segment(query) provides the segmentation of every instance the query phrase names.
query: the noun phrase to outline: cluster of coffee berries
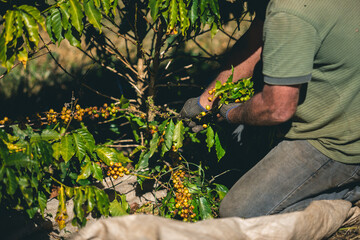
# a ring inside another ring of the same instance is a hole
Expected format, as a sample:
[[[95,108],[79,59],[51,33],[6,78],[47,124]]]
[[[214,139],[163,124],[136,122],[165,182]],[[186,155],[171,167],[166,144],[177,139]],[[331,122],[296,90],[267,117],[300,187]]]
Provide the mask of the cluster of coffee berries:
[[[115,179],[117,179],[119,177],[123,177],[125,175],[129,175],[130,173],[130,172],[127,168],[122,166],[122,164],[118,162],[114,163],[115,162],[110,162],[107,172],[107,176],[111,177]]]
[[[47,121],[49,124],[53,123],[57,123],[57,119],[58,113],[56,112],[52,109],[50,109],[46,114]]]
[[[98,118],[102,117],[102,118],[106,119],[110,117],[115,117],[118,112],[121,109],[112,102],[109,106],[106,102],[104,105],[98,108],[97,106],[85,108],[83,108],[78,104],[73,108],[64,106],[59,114],[51,108],[46,114],[47,124],[53,124],[58,122],[60,117],[62,122],[66,124],[72,119],[76,120],[80,122],[83,121],[84,117],[88,117],[92,119]],[[40,114],[38,117],[41,118]],[[1,120],[0,123],[1,125]]]
[[[61,112],[60,117],[64,122],[64,123],[68,123],[70,120],[72,116],[72,112],[71,109],[66,108],[68,107],[63,107]]]
[[[194,208],[194,206],[190,203],[192,202],[191,193],[190,193],[188,188],[184,186],[183,182],[185,177],[185,173],[183,170],[179,170],[175,172],[174,173],[172,177],[172,181],[175,191],[175,209],[176,207],[175,213],[183,219],[183,221],[194,221],[195,216],[196,218],[196,213],[193,212]]]
[[[112,102],[109,106],[107,103],[104,103],[102,107],[99,108],[95,106],[96,107],[90,107],[85,109],[85,113],[86,111],[88,115],[95,118],[99,118],[100,116],[106,119],[110,117],[115,117],[117,112],[121,109],[117,106],[113,103]]]
[[[1,121],[0,119],[0,125],[4,125],[5,124],[9,121],[8,117],[4,117]]]

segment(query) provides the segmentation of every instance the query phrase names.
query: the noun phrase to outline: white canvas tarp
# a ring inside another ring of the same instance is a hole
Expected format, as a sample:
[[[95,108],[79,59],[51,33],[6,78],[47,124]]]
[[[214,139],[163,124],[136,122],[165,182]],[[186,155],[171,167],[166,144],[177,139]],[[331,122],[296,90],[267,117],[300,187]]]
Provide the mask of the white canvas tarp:
[[[352,203],[342,200],[324,200],[313,202],[310,206],[303,211],[245,219],[239,218],[232,218],[216,219],[201,221],[194,223],[190,223],[149,215],[131,215],[123,217],[118,217],[102,219],[88,225],[76,234],[72,236],[72,240],[99,239],[152,240],[167,240],[172,239],[177,240],[198,239],[215,240],[219,240],[274,239],[280,240],[284,239],[301,239],[308,240],[323,239],[333,234],[339,227],[351,225],[360,223],[360,209],[357,207],[352,207]]]

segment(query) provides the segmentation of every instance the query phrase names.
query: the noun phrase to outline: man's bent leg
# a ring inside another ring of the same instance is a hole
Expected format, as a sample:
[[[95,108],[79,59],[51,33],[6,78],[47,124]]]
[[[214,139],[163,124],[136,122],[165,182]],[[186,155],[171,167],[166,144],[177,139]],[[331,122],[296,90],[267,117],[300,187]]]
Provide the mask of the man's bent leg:
[[[360,182],[360,164],[356,165],[348,165],[332,160],[321,153],[305,140],[300,140],[292,141],[284,140],[273,149],[256,165],[235,183],[223,200],[220,207],[220,217],[231,217],[235,216],[247,218],[284,212],[287,212],[304,209],[312,200],[325,199],[343,199],[353,201],[360,199],[360,189],[355,184]]]

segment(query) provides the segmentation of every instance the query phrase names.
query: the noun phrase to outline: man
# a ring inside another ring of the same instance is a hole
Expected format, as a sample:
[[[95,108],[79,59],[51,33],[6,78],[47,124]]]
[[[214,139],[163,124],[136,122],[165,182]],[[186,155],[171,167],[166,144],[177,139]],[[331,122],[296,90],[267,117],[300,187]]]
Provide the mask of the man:
[[[256,18],[247,32],[233,51],[233,56],[229,61],[235,66],[234,79],[251,76],[255,66],[261,60],[263,64],[264,88],[244,104],[224,106],[220,110],[221,114],[229,123],[264,126],[288,123],[290,127],[285,133],[283,140],[275,147],[256,165],[238,180],[223,200],[220,209],[220,217],[251,217],[302,210],[314,200],[331,199],[342,199],[354,202],[360,199],[360,2],[356,0],[337,1],[333,0],[270,0],[266,12],[265,21]],[[192,117],[202,111],[207,105],[212,106],[207,100],[207,89],[199,98],[187,100],[181,112],[184,117]],[[230,68],[221,72],[216,79],[225,82],[230,73]],[[216,83],[211,83],[209,89]]]

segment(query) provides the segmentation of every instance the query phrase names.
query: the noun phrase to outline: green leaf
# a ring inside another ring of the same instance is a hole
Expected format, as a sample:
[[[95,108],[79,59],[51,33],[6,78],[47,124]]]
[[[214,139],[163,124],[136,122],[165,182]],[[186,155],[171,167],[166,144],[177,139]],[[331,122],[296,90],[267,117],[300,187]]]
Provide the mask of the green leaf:
[[[86,128],[76,129],[75,133],[77,133],[84,143],[85,143],[87,151],[90,154],[92,154],[94,150],[95,146],[95,140],[92,134],[86,129]]]
[[[42,131],[41,135],[41,139],[47,141],[59,140],[61,135],[56,130],[50,129],[46,129]]]
[[[39,24],[45,29],[45,19],[42,17],[40,12],[36,7],[27,5],[22,5],[18,7],[18,8],[24,11],[28,14],[32,16],[36,21]]]
[[[147,168],[149,164],[150,152],[145,152],[145,151],[140,155],[138,163],[135,166],[135,168],[136,170],[143,169]]]
[[[158,132],[155,132],[153,135],[153,136],[150,142],[150,147],[149,151],[150,155],[149,158],[153,156],[153,155],[157,149],[159,141],[160,140]]]
[[[93,177],[99,181],[102,181],[103,177],[103,175],[102,170],[100,166],[93,162],[92,163],[92,171],[91,169]]]
[[[59,8],[61,13],[62,19],[61,17],[62,21],[62,26],[64,30],[69,30],[67,29],[72,27],[68,25],[70,24],[69,23],[70,15],[68,11],[68,5],[65,3],[61,4],[60,3]]]
[[[46,30],[51,40],[51,41],[55,43],[56,41],[56,40],[53,35],[52,30],[52,25],[51,14],[49,14],[46,18]]]
[[[78,175],[76,182],[77,180],[77,182],[82,179],[87,179],[91,174],[92,167],[91,162],[88,162],[85,166],[81,167],[80,175]]]
[[[222,146],[220,142],[220,140],[217,132],[215,135],[215,147],[218,160],[219,160],[224,156],[226,152],[224,148]]]
[[[106,15],[108,15],[110,11],[110,0],[100,0],[101,2],[102,7]]]
[[[30,219],[32,219],[38,211],[40,209],[37,207],[31,207],[33,208],[26,209],[26,211]]]
[[[29,41],[33,42],[36,45],[34,46],[38,46],[39,40],[40,42],[39,33],[39,29],[35,19],[32,16],[25,12],[21,12],[21,17],[23,21],[25,28],[27,32]]]
[[[169,23],[168,28],[169,30],[173,30],[175,28],[178,18],[178,5],[177,0],[171,0],[170,6],[170,10]]]
[[[212,213],[211,206],[205,197],[200,197],[198,200],[199,212],[201,219],[205,220],[206,219],[211,219],[213,218]]]
[[[94,0],[94,3],[97,8],[100,8],[100,0]]]
[[[0,139],[0,159],[4,160],[8,159],[9,153],[9,151],[7,145],[2,141],[4,140]]]
[[[38,163],[30,158],[28,155],[21,152],[17,152],[12,154],[5,160],[7,166],[25,167],[29,166],[30,165]]]
[[[3,32],[0,36],[0,61],[4,63],[6,62],[7,58],[6,54],[7,50],[7,47],[5,42],[6,42],[4,35],[5,35],[5,32]]]
[[[116,198],[110,203],[110,212],[111,216],[115,217],[116,216],[121,216],[128,215],[126,211],[126,208],[125,210],[123,204],[119,203]]]
[[[227,187],[221,184],[214,184],[216,187],[216,191],[219,197],[220,202],[225,196],[228,192],[229,191]]]
[[[67,135],[63,137],[62,138],[60,142],[60,153],[65,162],[65,163],[69,161],[75,154],[75,151],[73,143],[74,142],[73,137],[72,135]]]
[[[85,191],[86,199],[88,204],[87,205],[87,212],[91,212],[94,208],[96,206],[95,195],[94,189],[91,187],[87,187]]]
[[[43,217],[44,214],[44,210],[46,209],[47,203],[47,198],[44,192],[40,191],[38,193],[38,202],[40,209],[40,211]]]
[[[50,20],[51,22],[51,27],[52,31],[54,34],[54,36],[58,42],[58,46],[64,38],[62,34],[63,30],[61,13],[59,9],[57,8],[53,8],[50,10],[51,16]]]
[[[218,1],[219,0],[209,0],[210,3],[210,7],[212,11],[219,20],[220,17],[219,8]]]
[[[81,42],[77,33],[76,35],[72,30],[73,29],[69,27],[67,31],[66,30],[64,37],[65,35],[65,38],[69,41],[70,45],[75,46],[73,47],[81,48]]]
[[[4,24],[5,26],[3,31],[4,31],[5,46],[6,44],[13,40],[15,30],[17,29],[15,28],[14,27],[15,19],[16,15],[16,11],[12,10],[7,10],[5,15],[4,16],[4,20],[5,20]]]
[[[88,20],[94,27],[98,29],[101,34],[101,20],[102,16],[100,11],[96,8],[94,4],[94,0],[87,0],[84,3],[84,7],[86,17],[87,15]]]
[[[14,136],[18,137],[22,140],[25,140],[26,137],[31,137],[33,133],[31,129],[21,130],[18,125],[12,125],[11,127],[13,131]]]
[[[23,31],[24,25],[22,21],[21,14],[21,12],[20,11],[16,11],[16,30],[17,34],[16,34],[15,38],[18,38],[22,36],[23,35]]]
[[[153,21],[157,21],[156,20],[158,17],[159,9],[161,1],[162,0],[150,0],[149,3],[148,7],[150,8],[151,18],[152,16]]]
[[[207,129],[206,136],[207,137],[206,140],[207,145],[208,149],[209,153],[210,151],[213,146],[215,142],[214,137],[214,132],[211,126],[210,125]]]
[[[84,212],[83,205],[86,199],[85,200],[83,192],[81,188],[80,188],[75,191],[75,195],[73,199],[74,203],[74,210],[75,216],[81,220],[83,220],[84,216]]]
[[[36,189],[37,192],[38,190],[39,181],[35,175],[36,174],[32,175],[31,179],[30,180],[31,186]]]
[[[180,121],[175,125],[173,137],[173,143],[177,150],[183,146],[184,134],[184,128],[183,123],[184,122]]]
[[[218,28],[217,24],[213,23],[211,29],[211,37],[213,38],[216,34],[218,32]]]
[[[61,155],[61,146],[60,142],[57,142],[52,144],[53,153],[53,157],[57,160],[59,160]]]
[[[116,151],[116,157],[119,162],[124,163],[132,162],[128,157],[124,156],[123,152],[120,152]]]
[[[6,180],[7,192],[10,196],[11,195],[15,194],[16,191],[18,186],[18,183],[13,169],[9,168],[5,168],[7,169],[5,170],[7,179]]]
[[[74,132],[73,135],[75,151],[76,151],[76,156],[80,162],[84,159],[85,156],[87,151],[86,150],[86,143],[84,139],[85,138],[82,138],[80,134],[76,132]]]
[[[10,57],[8,56],[6,60],[3,64],[4,67],[6,68],[8,72],[11,70],[14,65],[16,59],[16,55],[14,51],[10,56]]]
[[[221,82],[217,80],[215,86],[215,87],[217,90],[221,88],[222,87],[222,83]]]
[[[192,3],[192,5],[190,11],[189,17],[192,24],[194,24],[198,18],[198,4],[199,0],[193,0]]]
[[[189,28],[190,24],[190,22],[188,16],[188,12],[185,4],[183,0],[178,0],[179,2],[179,15],[181,26],[181,30],[183,35],[185,35],[188,28]]]
[[[173,141],[174,130],[175,126],[173,121],[171,119],[165,131],[164,140],[164,144],[162,145],[162,149],[161,156],[163,156],[165,152],[169,151],[171,148]]]
[[[32,147],[32,152],[34,156],[34,158],[43,164],[47,166],[48,166],[52,163],[53,157],[52,158],[53,152],[52,147],[48,142],[40,140],[40,141],[35,142],[31,145]]]
[[[109,165],[111,161],[114,162],[118,162],[117,157],[116,150],[114,150],[114,149],[102,146],[100,146],[96,148],[95,151],[99,158],[100,159],[107,165]]]
[[[109,207],[110,201],[109,203],[108,195],[102,190],[98,189],[93,189],[95,190],[96,202],[98,211],[99,209],[100,214],[104,216],[108,216],[109,214]]]
[[[69,10],[71,22],[72,24],[79,33],[81,33],[83,29],[83,23],[82,21],[84,16],[83,14],[81,5],[79,1],[77,0],[69,0],[68,2],[69,6]]]

